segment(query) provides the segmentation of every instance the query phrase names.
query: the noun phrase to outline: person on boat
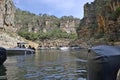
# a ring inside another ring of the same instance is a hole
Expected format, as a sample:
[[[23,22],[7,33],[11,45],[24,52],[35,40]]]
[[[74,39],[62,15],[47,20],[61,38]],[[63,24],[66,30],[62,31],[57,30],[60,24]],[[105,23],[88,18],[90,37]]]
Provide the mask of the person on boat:
[[[29,45],[28,48],[31,49],[31,45]]]
[[[17,47],[20,48],[21,48],[20,44],[18,43],[17,42]]]
[[[35,50],[35,48],[33,46],[31,49]]]
[[[22,45],[22,48],[26,48],[25,45]]]
[[[28,48],[28,49],[32,49],[35,50],[35,48],[33,46],[32,48],[30,44]]]

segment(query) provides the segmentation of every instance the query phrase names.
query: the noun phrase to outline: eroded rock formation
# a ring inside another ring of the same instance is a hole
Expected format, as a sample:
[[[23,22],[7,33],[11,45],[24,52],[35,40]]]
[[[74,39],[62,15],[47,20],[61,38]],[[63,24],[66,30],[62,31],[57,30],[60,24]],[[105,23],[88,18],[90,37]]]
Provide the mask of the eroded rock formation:
[[[13,29],[14,25],[14,18],[15,8],[12,0],[0,0],[0,29],[11,30]]]
[[[94,43],[96,39],[97,40],[102,40],[103,42],[106,41],[106,42],[111,41],[109,42],[114,41],[112,42],[116,41],[120,41],[120,22],[119,24],[120,18],[120,1],[118,0],[95,0],[95,1],[89,4],[90,3],[86,3],[84,6],[84,17],[81,21],[79,28],[78,27],[77,32],[80,40],[81,38],[84,41],[88,41],[88,43],[91,39],[91,43]]]

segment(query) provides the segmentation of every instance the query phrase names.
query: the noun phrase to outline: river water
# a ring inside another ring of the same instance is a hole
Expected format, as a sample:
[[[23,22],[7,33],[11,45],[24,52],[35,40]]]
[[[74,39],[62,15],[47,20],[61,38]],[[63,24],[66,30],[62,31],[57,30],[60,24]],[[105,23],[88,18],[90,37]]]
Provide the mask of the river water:
[[[75,50],[69,51],[51,50],[40,50],[42,51],[37,51],[37,53],[36,54],[24,55],[14,55],[8,56],[7,60],[4,64],[0,69],[0,80],[86,80],[86,72],[87,74],[86,67],[86,60],[81,58],[80,55],[83,54],[80,50],[74,51]]]

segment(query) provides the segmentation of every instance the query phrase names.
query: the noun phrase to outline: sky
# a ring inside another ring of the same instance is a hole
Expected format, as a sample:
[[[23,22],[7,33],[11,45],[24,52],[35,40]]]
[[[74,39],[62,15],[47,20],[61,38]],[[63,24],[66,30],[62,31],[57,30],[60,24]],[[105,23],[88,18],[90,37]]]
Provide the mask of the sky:
[[[60,18],[60,17],[65,16],[71,16],[82,19],[84,14],[83,10],[84,4],[88,2],[90,3],[94,1],[95,0],[13,0],[16,7],[22,9],[20,10],[25,10],[31,12],[31,13],[40,14],[44,14],[53,15]]]

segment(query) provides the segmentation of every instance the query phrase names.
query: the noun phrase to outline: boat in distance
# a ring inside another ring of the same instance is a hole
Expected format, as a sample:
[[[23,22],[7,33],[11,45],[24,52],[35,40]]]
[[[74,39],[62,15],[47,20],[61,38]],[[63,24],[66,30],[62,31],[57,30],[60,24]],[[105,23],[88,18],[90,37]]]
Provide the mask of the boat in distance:
[[[64,47],[60,47],[59,49],[65,51],[70,49],[70,47],[62,46]]]
[[[6,53],[9,55],[10,54],[34,54],[35,52],[35,48],[33,48],[29,45],[29,47],[27,48],[24,46],[29,43],[22,42],[18,42],[20,43],[17,43],[17,47],[11,48],[6,49]]]

